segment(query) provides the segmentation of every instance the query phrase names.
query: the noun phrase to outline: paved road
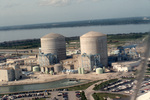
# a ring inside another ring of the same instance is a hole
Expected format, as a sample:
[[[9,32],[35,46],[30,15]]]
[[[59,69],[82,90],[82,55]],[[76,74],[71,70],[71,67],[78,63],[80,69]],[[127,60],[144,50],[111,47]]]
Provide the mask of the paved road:
[[[94,100],[93,96],[91,95],[95,92],[97,92],[93,90],[93,89],[95,85],[95,84],[99,84],[104,81],[99,81],[101,82],[98,82],[92,85],[85,90],[85,95],[87,98],[87,100]]]
[[[120,92],[116,92],[104,91],[97,91],[93,90],[93,89],[95,85],[96,84],[100,84],[102,82],[106,81],[105,79],[104,81],[100,81],[92,85],[85,90],[85,94],[87,98],[87,100],[94,100],[93,96],[91,95],[94,93],[108,93],[119,94],[123,94],[124,96],[125,93]],[[129,94],[125,94],[129,96],[132,96]]]

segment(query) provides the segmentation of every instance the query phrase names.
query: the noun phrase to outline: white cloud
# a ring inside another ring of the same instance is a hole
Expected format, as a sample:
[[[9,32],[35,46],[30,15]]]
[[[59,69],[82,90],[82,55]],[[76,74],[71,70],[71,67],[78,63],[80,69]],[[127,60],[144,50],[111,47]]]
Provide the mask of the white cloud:
[[[40,5],[46,5],[59,6],[63,6],[67,5],[70,1],[71,0],[42,0],[40,3]]]
[[[52,6],[64,6],[74,3],[79,3],[87,1],[100,1],[98,0],[40,0],[40,5],[45,5],[49,6],[47,5]]]

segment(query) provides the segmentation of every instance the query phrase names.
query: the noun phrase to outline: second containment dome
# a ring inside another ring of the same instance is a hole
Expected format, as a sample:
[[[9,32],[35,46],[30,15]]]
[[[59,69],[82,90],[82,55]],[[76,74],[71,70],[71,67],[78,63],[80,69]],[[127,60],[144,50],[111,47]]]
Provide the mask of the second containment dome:
[[[100,54],[100,58],[101,64],[104,64],[102,65],[107,66],[108,61],[107,48],[107,35],[103,34],[99,32],[97,32],[91,31],[81,36],[80,38],[81,54],[81,55],[85,53],[88,55],[93,55]]]

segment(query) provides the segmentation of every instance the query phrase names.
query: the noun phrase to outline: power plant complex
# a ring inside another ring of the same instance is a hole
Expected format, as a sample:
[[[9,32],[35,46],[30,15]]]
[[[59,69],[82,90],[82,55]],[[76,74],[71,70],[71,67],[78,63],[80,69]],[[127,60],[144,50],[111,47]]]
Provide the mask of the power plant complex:
[[[109,73],[110,69],[107,67],[111,65],[108,64],[111,63],[112,69],[112,70],[126,72],[131,71],[135,68],[134,67],[139,65],[141,61],[128,61],[139,57],[137,52],[136,51],[136,45],[132,46],[127,46],[121,47],[121,46],[114,50],[114,52],[112,51],[109,53],[116,57],[117,61],[109,61],[110,55],[108,58],[107,43],[107,35],[99,32],[91,31],[87,33],[86,33],[81,36],[80,37],[80,42],[78,42],[70,41],[75,44],[72,45],[77,45],[74,43],[80,43],[80,49],[75,49],[78,51],[74,54],[68,55],[66,50],[70,51],[73,49],[67,49],[67,44],[69,44],[65,41],[65,37],[63,35],[55,33],[50,33],[40,38],[41,43],[41,47],[39,49],[36,54],[38,53],[38,55],[31,56],[31,55],[26,58],[18,58],[6,59],[6,62],[2,63],[0,63],[0,69],[1,75],[0,80],[3,81],[11,81],[20,79],[24,77],[24,75],[28,75],[29,74],[23,71],[31,72],[31,71],[35,73],[38,72],[54,75],[57,74],[76,74],[74,73],[83,74],[93,72],[96,74],[101,74],[108,70]],[[13,67],[10,66],[14,65],[12,66],[18,66],[17,68]]]
[[[46,92],[49,91],[51,96],[55,95],[50,93],[54,91],[59,93],[53,98],[58,97],[58,96],[64,98],[64,94],[60,96],[61,91],[66,91],[63,93],[67,93],[69,84],[77,84],[73,85],[73,89],[76,89],[76,85],[82,89],[82,85],[91,83],[96,86],[93,89],[91,87],[92,92],[96,88],[96,90],[114,92],[129,93],[133,94],[132,87],[138,82],[131,79],[134,78],[138,67],[144,58],[140,59],[140,55],[141,53],[136,51],[141,50],[136,44],[129,44],[131,45],[125,44],[120,46],[112,44],[108,44],[107,48],[107,35],[100,32],[91,31],[86,33],[79,37],[71,37],[67,38],[60,34],[56,33],[50,33],[37,40],[41,43],[41,47],[37,47],[36,52],[29,52],[27,56],[27,54],[16,55],[7,53],[2,54],[7,56],[6,60],[0,63],[0,86],[29,84],[40,83],[46,83],[47,82],[55,81],[54,83],[52,82],[52,90],[44,90],[44,99],[46,95],[47,96]],[[58,84],[66,84],[60,89],[56,89],[60,87],[55,88],[55,83],[59,80]],[[149,85],[148,81],[144,81],[142,86]],[[108,35],[108,43],[113,41],[109,37]],[[90,94],[86,92],[85,90],[85,96]],[[100,89],[100,85],[105,86]],[[147,65],[150,66],[150,60]],[[73,90],[75,93],[79,91]],[[76,94],[76,98],[80,99]],[[14,82],[8,82],[12,80]],[[35,50],[34,48],[30,51]],[[142,96],[138,97],[141,98]],[[89,92],[89,87],[88,90]],[[37,96],[39,95],[34,95]],[[67,100],[69,99],[64,99]],[[96,85],[95,84],[96,81]]]
[[[107,35],[97,32],[91,31],[81,36],[80,39],[81,54],[78,54],[74,55],[74,57],[67,59],[66,58],[66,46],[65,37],[59,34],[55,33],[51,33],[46,35],[41,38],[41,48],[39,48],[39,57],[38,57],[40,68],[41,66],[41,71],[44,72],[46,71],[49,72],[52,70],[55,72],[59,72],[63,70],[63,69],[76,70],[79,68],[82,68],[82,70],[89,71],[93,71],[93,69],[99,68],[105,66],[107,66],[108,61],[107,48]],[[59,67],[58,65],[57,62],[58,63],[60,63]],[[63,66],[63,68],[60,66],[61,65]],[[57,66],[54,65],[57,64]],[[58,69],[57,70],[57,71],[54,70]],[[58,68],[55,68],[56,67]]]

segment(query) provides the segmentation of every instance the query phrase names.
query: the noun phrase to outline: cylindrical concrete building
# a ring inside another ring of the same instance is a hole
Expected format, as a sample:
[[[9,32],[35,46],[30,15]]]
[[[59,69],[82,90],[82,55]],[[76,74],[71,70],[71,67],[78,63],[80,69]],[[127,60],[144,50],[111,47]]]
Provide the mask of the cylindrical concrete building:
[[[62,71],[63,70],[63,66],[60,64],[55,64],[54,67],[54,72],[58,73]]]
[[[42,37],[41,40],[41,52],[45,54],[51,53],[52,54],[56,54],[59,61],[65,59],[66,57],[66,46],[65,37],[59,34],[55,33],[52,33],[48,34]]]
[[[85,53],[88,55],[93,55],[100,54],[100,60],[101,64],[104,64],[102,65],[107,66],[108,61],[107,48],[107,35],[103,34],[99,32],[97,32],[91,31],[81,36],[80,38],[81,54],[81,55]]]

